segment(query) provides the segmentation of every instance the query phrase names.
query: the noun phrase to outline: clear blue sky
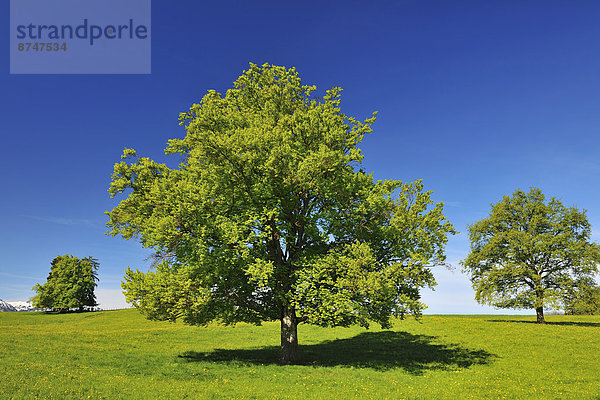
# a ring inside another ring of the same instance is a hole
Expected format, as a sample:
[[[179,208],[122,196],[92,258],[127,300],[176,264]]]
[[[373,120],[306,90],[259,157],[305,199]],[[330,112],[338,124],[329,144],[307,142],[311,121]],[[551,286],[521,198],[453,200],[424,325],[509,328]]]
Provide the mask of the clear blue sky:
[[[118,204],[107,193],[112,167],[125,147],[134,147],[139,153],[162,161],[166,140],[186,134],[176,118],[209,89],[226,90],[251,62],[297,67],[303,82],[324,90],[334,85],[344,88],[342,111],[362,119],[379,110],[373,134],[364,139],[365,167],[379,178],[393,178],[408,181],[421,178],[436,200],[446,202],[446,214],[461,233],[447,243],[448,260],[458,267],[454,272],[437,270],[438,288],[423,295],[431,313],[475,313],[504,312],[476,305],[469,281],[456,264],[468,254],[467,225],[487,216],[489,205],[518,188],[540,187],[546,194],[558,197],[566,204],[586,209],[593,228],[600,229],[599,179],[600,175],[600,2],[588,1],[404,1],[374,2],[350,1],[328,2],[188,2],[152,0],[152,73],[148,75],[9,75],[8,1],[0,18],[0,31],[4,33],[0,69],[0,130],[2,137],[0,216],[0,300],[28,300],[35,282],[44,282],[55,255],[95,256],[100,262],[98,297],[103,307],[124,305],[119,285],[125,266],[147,269],[149,251],[132,242],[106,236],[104,212]]]

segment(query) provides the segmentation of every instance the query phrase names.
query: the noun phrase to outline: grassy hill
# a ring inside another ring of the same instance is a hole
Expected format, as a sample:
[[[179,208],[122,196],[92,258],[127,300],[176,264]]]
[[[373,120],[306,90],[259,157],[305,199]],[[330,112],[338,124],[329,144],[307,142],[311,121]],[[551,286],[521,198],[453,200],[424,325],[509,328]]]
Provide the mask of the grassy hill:
[[[425,316],[421,323],[411,320],[397,322],[392,330],[349,328],[329,329],[300,325],[299,336],[304,365],[280,366],[275,363],[278,353],[279,323],[267,323],[259,327],[241,324],[234,327],[212,325],[200,328],[145,320],[134,310],[125,310],[63,315],[48,315],[41,313],[0,313],[0,399],[67,398],[113,399],[118,398],[167,398],[171,399],[222,398],[248,399],[257,398],[473,399],[492,398],[586,399],[600,397],[600,317],[548,316],[549,325],[540,326],[533,323],[535,317],[509,316]]]

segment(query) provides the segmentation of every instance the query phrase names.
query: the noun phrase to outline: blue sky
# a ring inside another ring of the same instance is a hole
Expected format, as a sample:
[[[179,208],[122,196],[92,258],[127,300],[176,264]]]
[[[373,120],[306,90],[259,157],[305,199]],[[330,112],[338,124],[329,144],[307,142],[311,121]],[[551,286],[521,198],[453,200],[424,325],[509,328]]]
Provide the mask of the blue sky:
[[[599,177],[600,85],[600,3],[589,1],[489,1],[305,2],[290,4],[279,2],[172,2],[153,0],[152,5],[152,73],[148,75],[9,75],[8,1],[0,19],[0,31],[5,32],[0,65],[0,132],[2,136],[0,219],[0,300],[26,300],[34,283],[45,281],[53,257],[67,253],[82,257],[92,255],[100,260],[98,298],[104,308],[123,306],[120,283],[125,266],[147,269],[149,251],[132,242],[106,236],[104,212],[117,204],[107,193],[112,167],[125,147],[133,147],[141,154],[163,161],[166,140],[186,134],[176,118],[212,88],[224,92],[251,62],[296,67],[304,82],[325,90],[334,85],[344,87],[342,111],[363,120],[379,110],[373,134],[364,139],[365,167],[378,178],[421,179],[437,200],[446,202],[446,215],[461,233],[447,243],[448,260],[457,267],[454,271],[436,270],[438,285],[435,292],[423,292],[428,313],[515,313],[476,305],[470,284],[457,262],[468,254],[467,225],[487,216],[491,204],[519,188],[540,187],[546,194],[586,210],[593,227],[600,233]]]

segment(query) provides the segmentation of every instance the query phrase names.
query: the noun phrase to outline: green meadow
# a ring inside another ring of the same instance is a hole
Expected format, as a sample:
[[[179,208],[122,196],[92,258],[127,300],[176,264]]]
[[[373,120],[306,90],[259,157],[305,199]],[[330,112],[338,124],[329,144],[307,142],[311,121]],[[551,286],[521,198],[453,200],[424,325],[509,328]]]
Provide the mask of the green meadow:
[[[279,322],[266,323],[261,326],[250,325],[193,327],[163,322],[147,321],[134,310],[89,313],[57,314],[10,312],[0,313],[0,399],[80,399],[214,398],[249,399],[261,398],[368,399],[585,399],[600,398],[600,316],[549,316],[547,325],[533,324],[535,316],[424,316],[420,322],[414,320],[396,321],[392,330],[352,328],[322,328],[300,324],[299,335],[303,365],[278,366]]]

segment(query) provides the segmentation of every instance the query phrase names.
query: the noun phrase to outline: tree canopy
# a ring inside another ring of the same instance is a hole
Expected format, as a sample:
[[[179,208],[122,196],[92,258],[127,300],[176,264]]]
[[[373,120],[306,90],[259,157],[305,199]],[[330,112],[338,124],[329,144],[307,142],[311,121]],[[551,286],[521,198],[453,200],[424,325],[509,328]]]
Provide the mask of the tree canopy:
[[[498,203],[492,205],[490,216],[468,227],[472,251],[462,263],[465,271],[470,274],[478,302],[501,308],[535,309],[538,322],[544,323],[544,307],[550,305],[558,309],[564,296],[592,279],[600,261],[600,247],[590,240],[591,227],[584,212],[574,207],[566,207],[555,197],[546,202],[544,194],[537,188],[531,188],[528,193],[518,190]]]
[[[77,309],[82,310],[86,307],[93,307],[97,306],[96,299],[94,291],[98,281],[97,272],[99,265],[98,261],[92,257],[80,258],[69,255],[62,255],[53,259],[51,263],[51,269],[46,281],[43,285],[37,284],[32,288],[37,293],[31,300],[34,307],[41,308],[50,309],[63,312],[72,309]]]
[[[333,87],[321,97],[315,96],[315,86],[302,85],[295,68],[251,64],[224,95],[212,89],[178,119],[188,132],[183,139],[170,139],[165,153],[182,155],[177,169],[137,155],[134,149],[124,149],[123,161],[115,165],[109,192],[113,197],[123,192],[126,197],[108,214],[110,233],[128,239],[136,237],[155,252],[155,269],[147,272],[127,269],[123,286],[127,300],[150,319],[176,321],[199,325],[215,320],[227,323],[281,320],[282,362],[297,362],[297,325],[302,322],[326,326],[369,325],[370,320],[389,328],[391,316],[419,315],[423,308],[418,289],[436,284],[429,267],[444,264],[447,235],[455,232],[442,213],[443,203],[434,204],[420,181],[406,183],[396,180],[376,180],[360,168],[363,156],[358,146],[375,121],[375,114],[363,122],[341,113],[341,88]]]

